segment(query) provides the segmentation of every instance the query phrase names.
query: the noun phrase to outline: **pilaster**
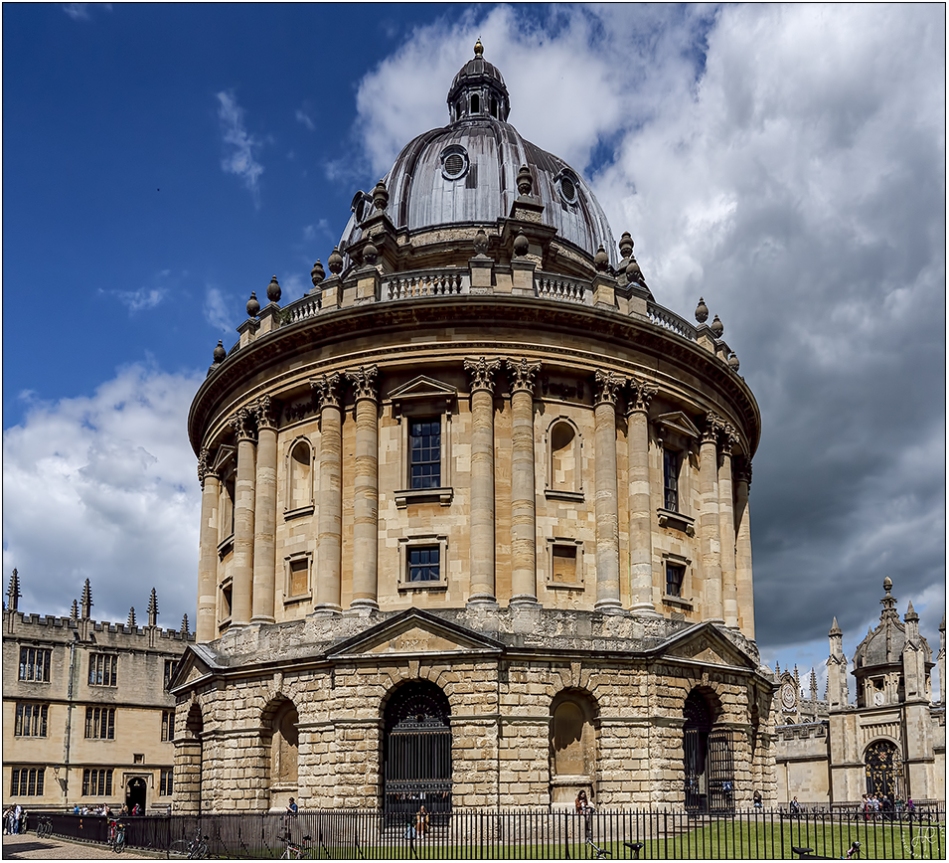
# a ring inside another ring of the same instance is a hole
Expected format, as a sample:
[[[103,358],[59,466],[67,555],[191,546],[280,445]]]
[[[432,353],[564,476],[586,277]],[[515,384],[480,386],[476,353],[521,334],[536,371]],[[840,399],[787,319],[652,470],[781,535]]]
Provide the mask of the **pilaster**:
[[[218,531],[218,504],[220,492],[220,478],[212,466],[213,459],[207,447],[201,449],[199,460],[198,473],[202,488],[200,542],[199,555],[198,592],[196,629],[196,642],[205,642],[214,640],[217,634],[216,615],[216,590]]]
[[[255,501],[255,521],[252,623],[274,623],[275,569],[277,440],[276,408],[269,396],[263,396],[254,407],[258,430]]]

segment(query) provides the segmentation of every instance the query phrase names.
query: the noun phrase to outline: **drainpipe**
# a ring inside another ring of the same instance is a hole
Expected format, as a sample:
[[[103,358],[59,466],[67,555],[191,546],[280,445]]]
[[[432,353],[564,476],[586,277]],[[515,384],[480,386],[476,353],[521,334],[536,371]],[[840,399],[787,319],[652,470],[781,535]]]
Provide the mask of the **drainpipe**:
[[[67,696],[67,714],[64,738],[64,778],[61,782],[64,798],[64,804],[68,806],[68,785],[70,761],[71,724],[74,705],[76,654],[76,640],[79,633],[73,633],[74,639],[69,648],[70,654]]]

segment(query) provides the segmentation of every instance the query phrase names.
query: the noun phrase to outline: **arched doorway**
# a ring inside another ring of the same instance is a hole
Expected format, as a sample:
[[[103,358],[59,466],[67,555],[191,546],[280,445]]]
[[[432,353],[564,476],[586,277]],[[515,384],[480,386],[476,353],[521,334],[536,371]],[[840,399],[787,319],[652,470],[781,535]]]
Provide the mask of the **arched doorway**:
[[[879,740],[867,746],[864,757],[867,795],[875,795],[882,800],[885,794],[892,801],[903,798],[903,776],[902,763],[897,745],[889,741]]]
[[[126,788],[126,803],[129,813],[133,813],[135,805],[139,805],[139,814],[145,814],[147,798],[147,785],[146,780],[142,777],[133,777],[128,782]]]
[[[427,681],[418,680],[404,685],[395,691],[385,706],[382,768],[383,776],[383,804],[386,814],[399,820],[415,815],[423,804],[432,815],[451,811],[452,773],[450,711],[448,699],[439,687]]]
[[[734,747],[731,733],[727,730],[714,728],[715,714],[707,698],[697,690],[693,690],[686,699],[683,711],[683,745],[685,809],[690,812],[731,811],[734,807]]]

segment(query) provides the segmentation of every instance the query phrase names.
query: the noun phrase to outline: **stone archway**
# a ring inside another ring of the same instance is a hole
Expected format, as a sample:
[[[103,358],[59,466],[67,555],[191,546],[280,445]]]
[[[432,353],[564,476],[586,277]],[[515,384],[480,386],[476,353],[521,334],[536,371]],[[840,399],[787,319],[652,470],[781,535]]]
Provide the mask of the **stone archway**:
[[[298,796],[298,729],[299,717],[295,704],[286,697],[280,696],[265,709],[262,738],[264,745],[269,751],[269,772],[270,808],[284,809],[291,796]]]
[[[139,808],[137,814],[145,815],[147,803],[147,783],[145,778],[140,776],[134,776],[127,781],[126,788],[125,802],[129,813],[133,813],[137,805]]]
[[[730,731],[715,726],[719,711],[714,701],[714,693],[702,691],[698,688],[691,691],[683,706],[683,756],[685,809],[690,812],[729,811],[734,808],[734,740]]]
[[[864,759],[867,795],[876,795],[881,801],[885,795],[892,801],[903,798],[903,768],[899,750],[896,744],[888,740],[881,739],[870,744],[865,751]]]
[[[383,808],[388,816],[402,818],[413,815],[424,805],[427,811],[434,814],[451,811],[452,802],[452,737],[450,723],[450,706],[446,694],[436,685],[426,680],[415,680],[398,687],[385,704],[382,769],[382,788]]]

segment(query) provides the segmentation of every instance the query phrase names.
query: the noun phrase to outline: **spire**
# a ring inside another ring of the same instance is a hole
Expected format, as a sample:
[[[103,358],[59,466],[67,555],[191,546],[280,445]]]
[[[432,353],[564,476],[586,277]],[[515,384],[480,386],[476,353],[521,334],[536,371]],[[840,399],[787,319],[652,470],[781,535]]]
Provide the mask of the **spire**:
[[[811,700],[816,701],[817,699],[818,686],[816,673],[813,665],[810,672],[810,696]]]
[[[79,616],[79,611],[77,599],[73,599],[71,608],[70,617],[74,620],[78,620]]]
[[[893,583],[891,578],[887,576],[884,580],[883,585],[885,591],[885,595],[880,601],[884,608],[883,612],[881,612],[881,621],[888,617],[898,617],[898,613],[896,609],[897,599],[891,595],[891,591]]]
[[[81,610],[81,619],[89,619],[91,614],[91,608],[94,604],[92,600],[92,596],[90,580],[86,578],[80,600]]]
[[[154,586],[151,590],[149,602],[147,609],[148,619],[148,626],[153,627],[157,625],[158,608],[157,595]]]
[[[838,636],[842,635],[842,631],[839,626],[836,616],[834,616],[831,629],[830,628],[829,635],[832,636]]]
[[[134,607],[130,607],[127,623],[127,628],[132,629],[137,628],[135,611]]]
[[[182,619],[180,631],[183,636],[188,636],[190,633],[188,616],[186,612]]]
[[[20,591],[18,575],[18,571],[15,567],[12,572],[7,595],[8,599],[7,606],[8,610],[13,612],[18,611],[18,600],[22,595]]]
[[[781,671],[779,662],[776,659],[775,666],[775,673],[776,675],[780,675]]]
[[[449,90],[447,101],[451,122],[476,118],[506,121],[510,110],[510,97],[502,76],[498,69],[484,58],[484,48],[479,38],[474,47],[474,57],[468,61],[456,75]]]
[[[912,620],[919,621],[919,616],[915,612],[911,600],[908,603],[907,611],[905,616],[904,621],[908,622]]]

